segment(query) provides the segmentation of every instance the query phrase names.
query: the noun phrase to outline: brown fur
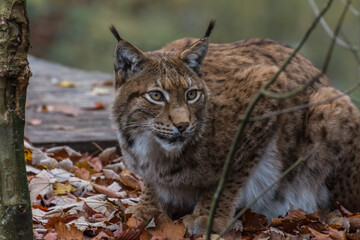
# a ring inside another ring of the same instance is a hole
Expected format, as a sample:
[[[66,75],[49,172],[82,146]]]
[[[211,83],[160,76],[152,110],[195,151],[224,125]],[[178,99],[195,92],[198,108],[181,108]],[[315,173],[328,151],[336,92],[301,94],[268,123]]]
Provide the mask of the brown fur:
[[[154,52],[143,52],[119,37],[119,41],[115,50],[116,94],[113,105],[112,116],[118,130],[120,143],[126,165],[133,171],[142,177],[146,184],[140,204],[129,209],[138,217],[151,216],[159,210],[177,218],[188,213],[184,220],[191,233],[204,233],[212,197],[222,172],[222,168],[234,135],[246,108],[256,93],[290,55],[293,49],[268,39],[250,39],[228,44],[210,44],[207,36],[199,40],[190,38],[177,40]],[[270,218],[286,212],[290,206],[303,208],[307,211],[314,211],[318,208],[332,207],[337,199],[349,210],[360,210],[356,203],[360,196],[360,175],[359,140],[360,113],[347,96],[329,103],[251,123],[247,126],[237,151],[234,164],[217,208],[214,231],[219,233],[238,208],[242,207],[253,197],[300,157],[306,157],[307,161],[293,171],[274,187],[253,207]],[[282,100],[263,98],[256,106],[252,116],[258,116],[288,107],[320,101],[341,93],[334,89],[324,75],[301,94]],[[319,70],[298,53],[291,63],[268,90],[277,93],[289,92],[303,85],[319,74]],[[150,101],[147,92],[158,89],[168,94],[169,98],[160,103]],[[202,96],[192,104],[184,98],[189,87],[198,89]],[[175,129],[181,124],[188,124],[187,131],[181,133]]]

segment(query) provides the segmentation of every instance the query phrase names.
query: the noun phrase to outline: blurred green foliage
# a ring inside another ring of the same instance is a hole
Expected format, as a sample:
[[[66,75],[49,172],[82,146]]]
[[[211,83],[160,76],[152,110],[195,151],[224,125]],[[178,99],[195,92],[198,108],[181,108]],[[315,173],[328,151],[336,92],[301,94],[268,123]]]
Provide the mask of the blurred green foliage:
[[[170,41],[187,36],[196,37],[202,37],[210,19],[214,18],[218,21],[210,41],[217,43],[233,42],[242,39],[254,37],[271,38],[295,47],[313,20],[315,16],[307,0],[208,0],[123,0],[119,1],[113,0],[27,0],[28,12],[31,24],[32,55],[58,62],[66,65],[89,70],[97,70],[107,72],[112,72],[112,54],[116,40],[108,30],[109,24],[115,24],[123,38],[130,41],[144,51],[150,51],[160,48]],[[339,89],[345,89],[359,79],[357,66],[352,54],[348,51],[336,46],[329,68],[328,75]],[[317,67],[321,68],[331,39],[319,25],[301,52],[314,63]],[[360,19],[349,12],[345,19],[342,30],[354,45],[360,45]],[[334,28],[344,6],[341,1],[335,1],[325,18],[330,27]],[[321,9],[327,1],[323,0],[315,0]],[[359,8],[359,0],[354,0],[354,7]]]

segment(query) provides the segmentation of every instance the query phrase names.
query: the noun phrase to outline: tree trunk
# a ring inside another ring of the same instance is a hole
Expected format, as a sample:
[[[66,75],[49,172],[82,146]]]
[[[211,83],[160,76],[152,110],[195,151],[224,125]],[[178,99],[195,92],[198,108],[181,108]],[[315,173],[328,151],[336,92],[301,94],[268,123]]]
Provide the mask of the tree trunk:
[[[25,0],[0,0],[0,240],[5,239],[33,239],[31,207],[27,182],[24,157],[24,133],[26,90],[31,73],[29,69],[27,58],[27,53],[29,46],[29,30],[28,19],[25,7]]]

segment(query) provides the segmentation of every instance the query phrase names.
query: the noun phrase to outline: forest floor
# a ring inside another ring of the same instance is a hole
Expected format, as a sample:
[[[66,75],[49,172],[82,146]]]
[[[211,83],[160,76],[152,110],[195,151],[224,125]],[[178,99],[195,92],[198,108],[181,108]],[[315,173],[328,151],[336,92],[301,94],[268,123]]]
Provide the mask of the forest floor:
[[[29,141],[25,140],[26,167],[29,184],[32,205],[33,219],[33,230],[36,239],[54,240],[59,239],[100,239],[155,240],[204,239],[202,235],[190,235],[184,226],[181,219],[174,221],[163,215],[157,216],[148,222],[141,221],[129,214],[125,214],[126,208],[138,203],[143,183],[138,177],[124,168],[122,157],[118,155],[115,147],[99,150],[91,154],[87,153],[79,153],[67,146],[55,147],[46,149],[34,147]],[[231,240],[238,239],[360,239],[360,213],[351,213],[339,204],[336,211],[322,210],[308,214],[301,210],[291,210],[287,216],[273,219],[269,223],[264,216],[248,210],[235,227],[222,238]],[[213,234],[213,238],[218,236]]]

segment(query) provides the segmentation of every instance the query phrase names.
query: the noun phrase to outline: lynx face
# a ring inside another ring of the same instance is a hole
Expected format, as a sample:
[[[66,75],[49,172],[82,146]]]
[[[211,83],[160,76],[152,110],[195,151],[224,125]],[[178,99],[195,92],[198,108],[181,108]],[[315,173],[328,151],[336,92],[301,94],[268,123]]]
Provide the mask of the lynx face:
[[[175,54],[171,53],[158,54],[152,53],[144,53],[126,41],[120,40],[115,51],[116,95],[113,107],[113,118],[118,129],[120,143],[130,150],[135,147],[134,152],[143,152],[147,154],[153,148],[158,148],[158,144],[165,152],[174,153],[179,152],[186,145],[198,140],[205,128],[206,116],[205,107],[206,101],[209,96],[208,90],[199,75],[200,65],[207,51],[208,39],[204,38],[192,45],[187,50]]]

